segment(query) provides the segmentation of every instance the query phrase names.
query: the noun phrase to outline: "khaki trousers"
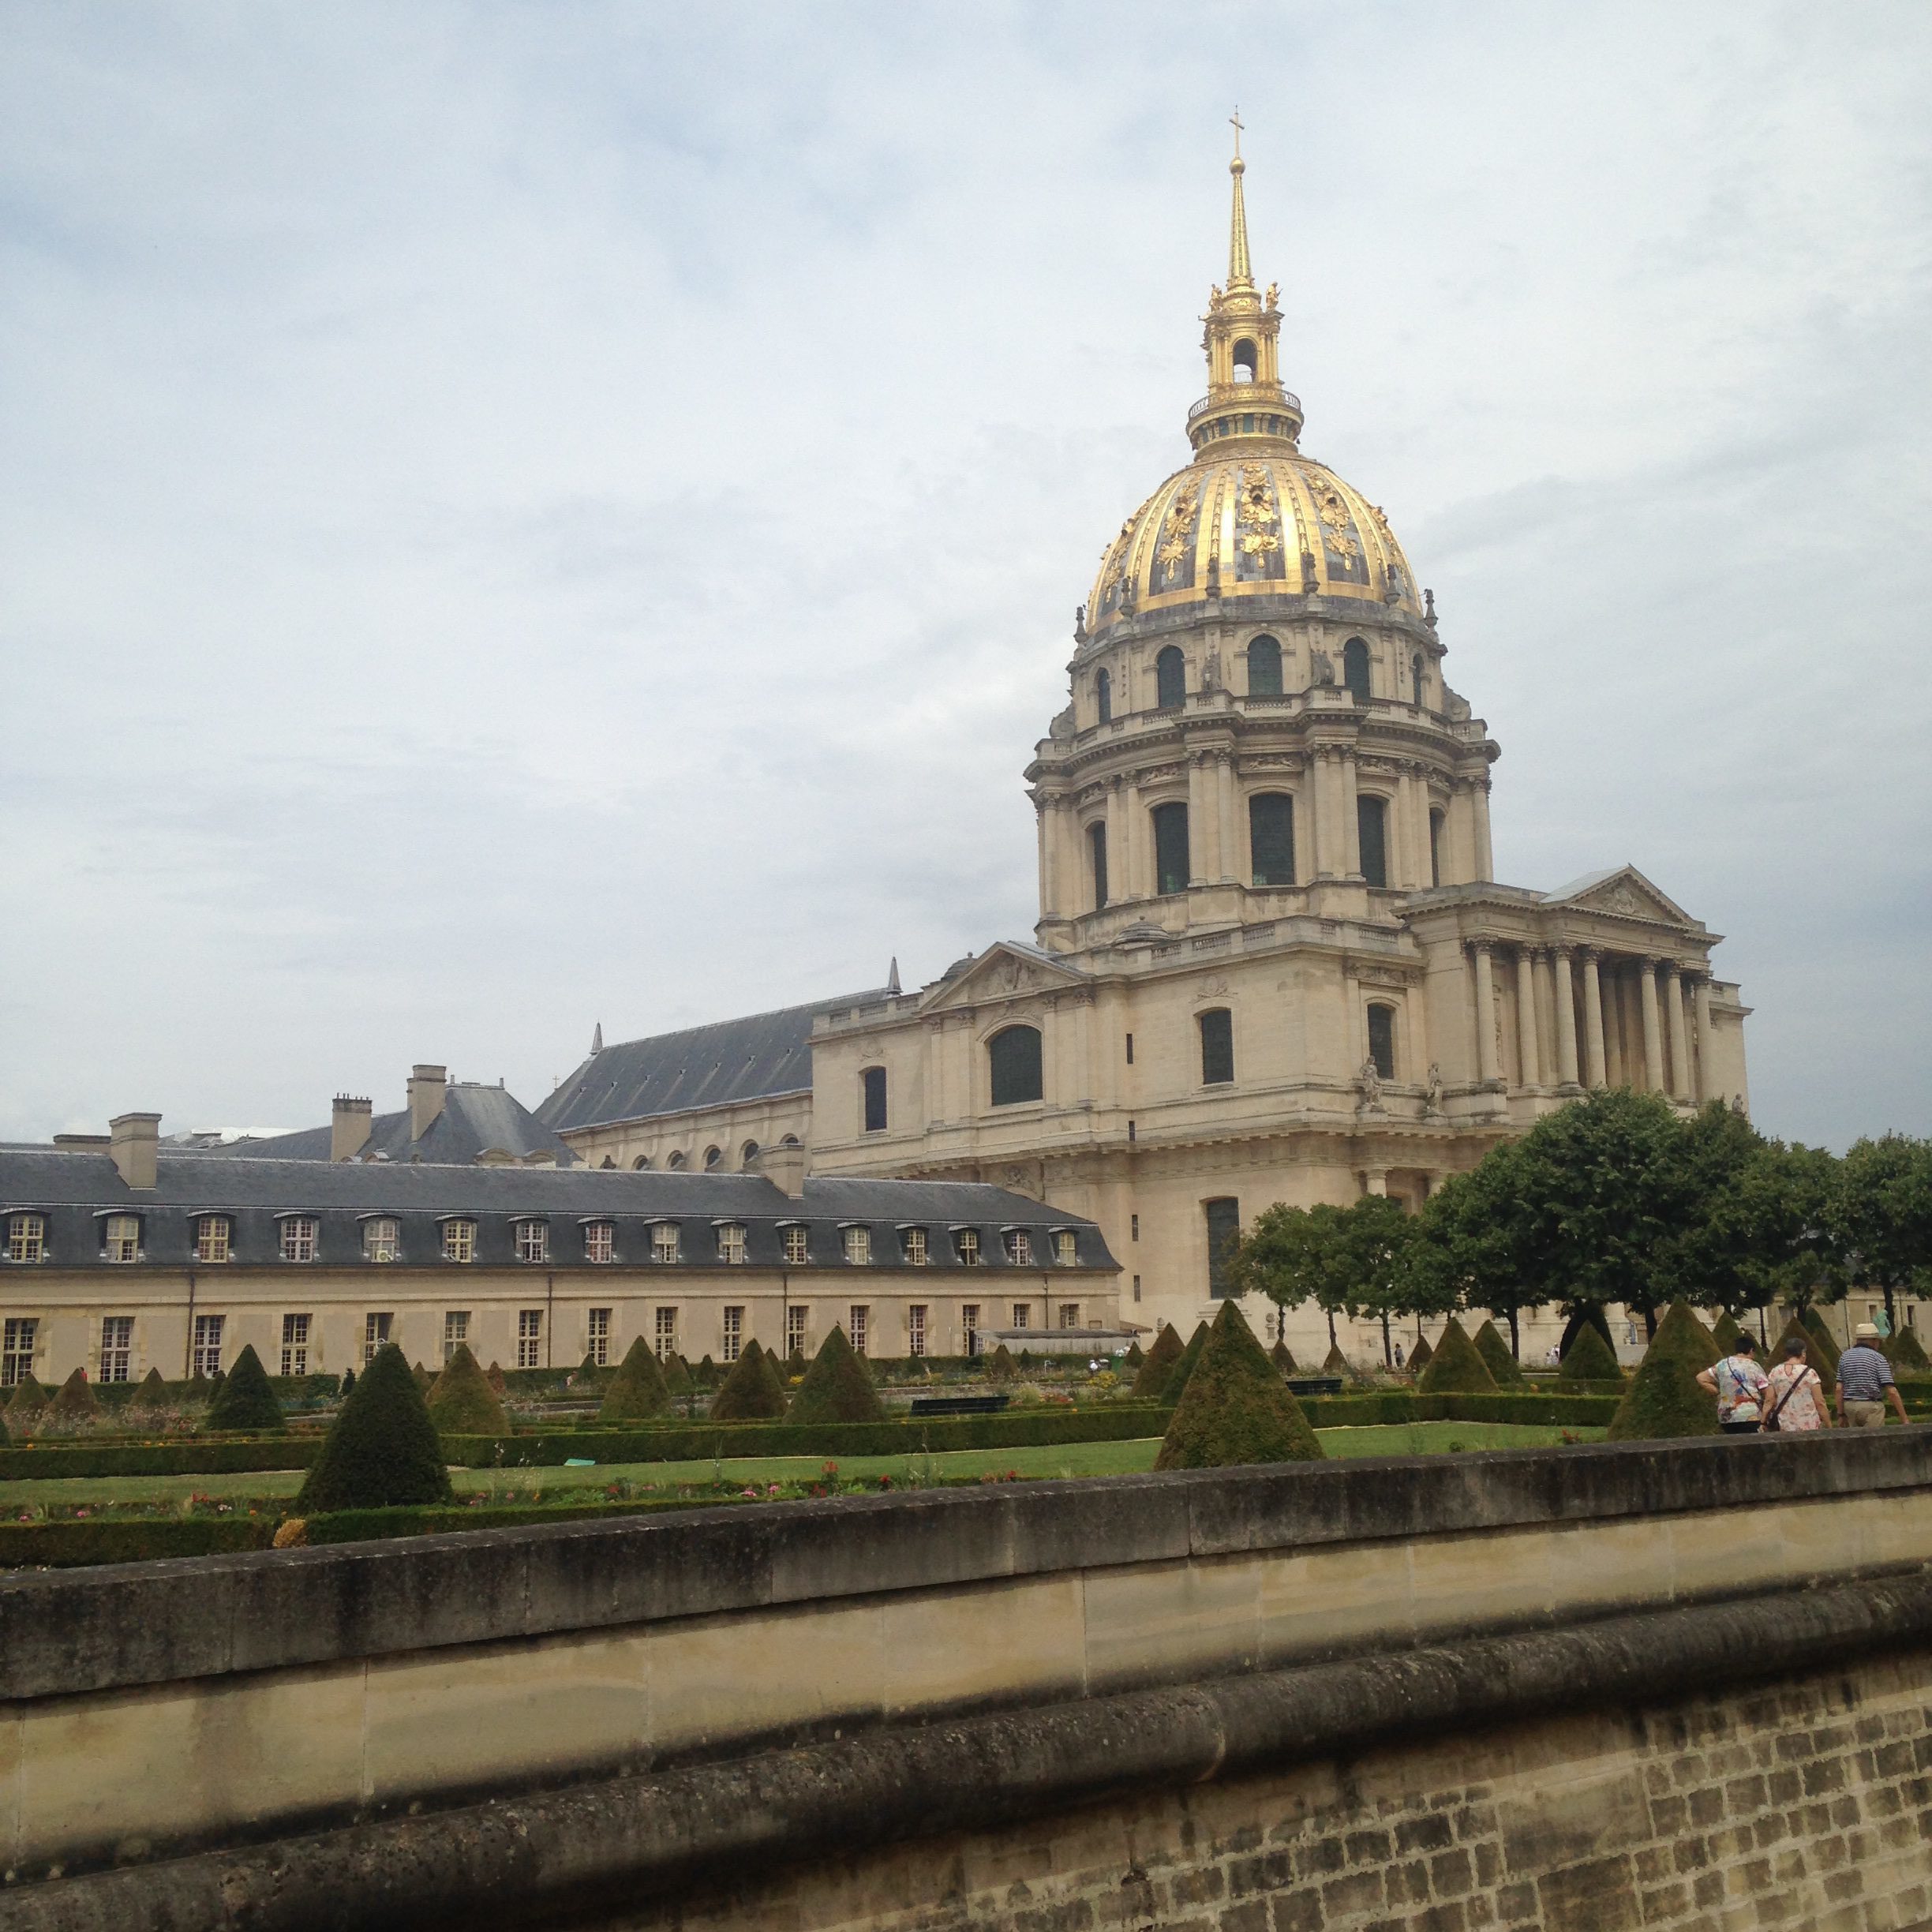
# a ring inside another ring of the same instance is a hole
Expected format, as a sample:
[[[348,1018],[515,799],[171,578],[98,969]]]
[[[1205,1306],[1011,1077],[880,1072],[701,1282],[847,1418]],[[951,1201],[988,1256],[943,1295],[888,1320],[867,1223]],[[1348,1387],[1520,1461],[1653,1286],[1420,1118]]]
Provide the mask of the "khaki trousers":
[[[1882,1401],[1863,1401],[1848,1400],[1843,1404],[1846,1426],[1855,1428],[1879,1428],[1884,1425],[1885,1407]]]

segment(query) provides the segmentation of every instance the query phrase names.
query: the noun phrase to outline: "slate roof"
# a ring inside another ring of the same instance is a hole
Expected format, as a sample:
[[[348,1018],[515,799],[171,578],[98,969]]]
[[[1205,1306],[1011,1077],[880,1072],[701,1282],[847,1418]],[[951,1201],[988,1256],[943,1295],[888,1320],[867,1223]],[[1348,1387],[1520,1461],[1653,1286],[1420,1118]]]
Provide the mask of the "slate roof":
[[[571,1164],[579,1158],[530,1110],[500,1086],[451,1082],[446,1089],[444,1108],[419,1141],[411,1141],[408,1108],[373,1117],[370,1138],[358,1159],[384,1155],[388,1162],[444,1163],[472,1163],[483,1151],[500,1152],[520,1160],[533,1154],[550,1153],[561,1166]],[[326,1125],[271,1136],[251,1137],[202,1149],[182,1149],[200,1155],[329,1162],[332,1129]]]
[[[888,998],[896,989],[885,987],[612,1045],[592,1054],[535,1111],[539,1122],[558,1133],[811,1091],[811,1081],[810,1038],[813,1020],[821,1014]]]
[[[612,1222],[620,1263],[716,1268],[716,1224],[724,1220],[746,1226],[747,1266],[784,1267],[783,1229],[803,1223],[808,1230],[811,1267],[844,1267],[841,1230],[856,1223],[871,1227],[876,1265],[890,1267],[899,1253],[898,1230],[912,1225],[928,1230],[930,1273],[964,1272],[949,1233],[963,1226],[979,1230],[984,1276],[1057,1275],[1118,1268],[1095,1223],[988,1184],[840,1177],[808,1178],[796,1200],[764,1176],[743,1174],[276,1159],[231,1153],[160,1151],[154,1190],[130,1192],[107,1152],[33,1147],[0,1147],[0,1215],[28,1208],[47,1217],[48,1261],[0,1264],[0,1279],[39,1267],[100,1267],[103,1213],[133,1211],[142,1217],[142,1264],[178,1271],[191,1259],[196,1215],[215,1211],[231,1217],[233,1265],[308,1266],[279,1261],[279,1216],[296,1212],[315,1215],[320,1226],[317,1264],[328,1267],[453,1266],[441,1260],[441,1222],[457,1215],[476,1219],[477,1265],[515,1265],[513,1223],[534,1217],[550,1224],[550,1268],[588,1268],[580,1223],[592,1219]],[[361,1222],[373,1214],[394,1218],[399,1224],[399,1264],[373,1264],[362,1259]],[[650,1227],[671,1220],[683,1230],[680,1263],[650,1264]],[[1029,1230],[1035,1260],[1021,1269],[1007,1262],[1002,1234],[1013,1227]],[[1050,1266],[1050,1234],[1063,1228],[1076,1234],[1076,1269]]]

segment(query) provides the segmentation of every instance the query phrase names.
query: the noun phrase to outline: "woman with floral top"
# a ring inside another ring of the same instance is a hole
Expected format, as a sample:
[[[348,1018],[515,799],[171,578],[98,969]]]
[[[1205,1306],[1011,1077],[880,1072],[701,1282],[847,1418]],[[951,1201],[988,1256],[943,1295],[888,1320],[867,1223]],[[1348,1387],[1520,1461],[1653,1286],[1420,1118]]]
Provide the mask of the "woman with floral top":
[[[1795,1337],[1784,1342],[1784,1358],[1769,1374],[1762,1405],[1763,1421],[1761,1425],[1765,1431],[1814,1431],[1828,1426],[1825,1391],[1820,1378],[1807,1361],[1807,1343]]]

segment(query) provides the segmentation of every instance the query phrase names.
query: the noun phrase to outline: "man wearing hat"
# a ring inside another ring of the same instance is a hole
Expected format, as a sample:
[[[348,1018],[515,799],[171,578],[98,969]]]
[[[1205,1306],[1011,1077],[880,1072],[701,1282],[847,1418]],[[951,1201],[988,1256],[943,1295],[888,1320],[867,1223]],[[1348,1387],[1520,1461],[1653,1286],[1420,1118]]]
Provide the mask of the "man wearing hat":
[[[1908,1419],[1889,1361],[1878,1348],[1879,1332],[1871,1323],[1860,1323],[1855,1327],[1853,1345],[1841,1354],[1837,1370],[1837,1406],[1841,1427],[1882,1427],[1886,1398],[1902,1424]]]

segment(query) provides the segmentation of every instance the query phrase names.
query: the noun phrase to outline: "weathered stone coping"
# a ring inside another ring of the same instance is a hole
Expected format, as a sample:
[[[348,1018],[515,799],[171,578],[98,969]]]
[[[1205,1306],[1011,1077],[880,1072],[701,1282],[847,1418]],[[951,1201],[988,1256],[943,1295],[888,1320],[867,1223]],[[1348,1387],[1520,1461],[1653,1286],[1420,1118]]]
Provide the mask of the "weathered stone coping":
[[[637,1911],[687,1890],[742,1882],[773,1866],[1024,1820],[1151,1787],[1173,1786],[1485,1724],[1612,1704],[1652,1705],[1679,1694],[1802,1672],[1888,1649],[1923,1649],[1932,1639],[1932,1581],[1922,1573],[1823,1589],[1805,1589],[1172,1688],[1140,1691],[946,1724],[891,1728],[839,1741],[15,1888],[0,1897],[0,1924],[19,1932],[320,1932],[322,1927],[555,1924],[603,1908]]]
[[[706,1511],[612,1522],[474,1531],[408,1540],[16,1575],[0,1579],[0,1699],[19,1700],[653,1623],[662,1619],[1178,1559],[1549,1525],[1601,1522],[1932,1487],[1932,1427],[1386,1459],[1010,1485]]]

